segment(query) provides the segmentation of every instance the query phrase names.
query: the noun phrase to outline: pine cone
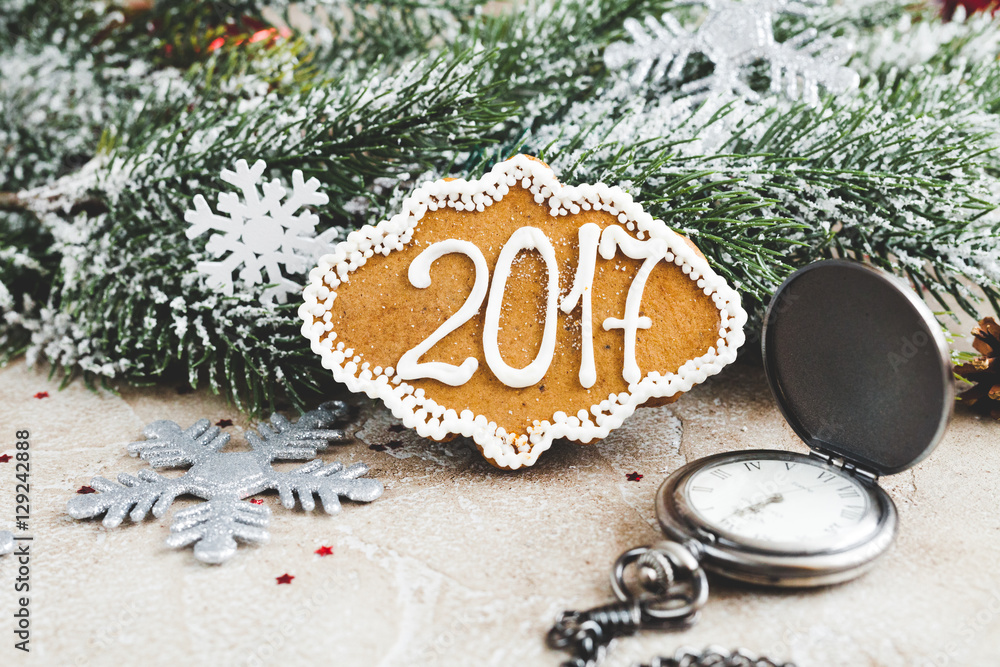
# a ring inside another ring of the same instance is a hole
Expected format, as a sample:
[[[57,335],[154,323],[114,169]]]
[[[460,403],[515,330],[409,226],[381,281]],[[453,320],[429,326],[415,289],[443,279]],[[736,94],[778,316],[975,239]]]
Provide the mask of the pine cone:
[[[959,400],[981,412],[990,414],[994,419],[1000,420],[1000,325],[992,316],[981,320],[972,332],[974,337],[973,346],[982,355],[968,362],[955,367],[955,373],[976,384],[961,394]]]

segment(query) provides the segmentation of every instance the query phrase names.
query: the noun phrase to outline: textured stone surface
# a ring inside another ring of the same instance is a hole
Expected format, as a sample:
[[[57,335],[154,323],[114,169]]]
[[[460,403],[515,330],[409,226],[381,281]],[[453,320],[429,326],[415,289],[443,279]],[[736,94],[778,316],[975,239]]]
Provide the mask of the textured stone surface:
[[[0,372],[0,453],[12,453],[15,428],[32,430],[32,652],[28,659],[12,648],[14,559],[0,556],[0,664],[90,665],[139,664],[246,665],[557,665],[564,655],[545,650],[543,636],[558,611],[608,602],[607,570],[621,550],[658,539],[652,500],[660,479],[686,461],[720,451],[764,447],[803,450],[774,405],[760,369],[732,367],[669,407],[641,410],[607,441],[591,447],[559,443],[533,469],[516,473],[499,472],[461,443],[440,444],[422,441],[377,407],[364,402],[355,443],[329,449],[323,460],[366,461],[387,487],[384,497],[370,505],[346,503],[339,517],[283,510],[274,494],[263,496],[273,511],[270,545],[243,548],[225,566],[203,566],[186,551],[164,547],[170,516],[112,530],[70,519],[64,511],[67,499],[93,476],[136,472],[145,465],[124,451],[150,420],[173,419],[186,426],[201,417],[234,419],[234,449],[248,423],[222,401],[205,393],[181,395],[168,388],[93,393],[76,382],[62,392],[40,372],[16,363]],[[619,641],[605,664],[618,667],[687,645],[743,646],[806,666],[998,665],[1000,636],[1000,426],[960,410],[939,450],[916,468],[882,481],[899,508],[901,528],[897,543],[872,572],[851,583],[818,591],[774,592],[715,581],[700,625],[684,633],[648,633]],[[0,465],[0,528],[9,528],[14,510],[12,462]],[[286,572],[296,576],[291,585],[278,586],[274,578]],[[320,557],[313,553],[320,545],[333,545],[334,556]],[[640,482],[625,481],[632,470],[645,475]]]

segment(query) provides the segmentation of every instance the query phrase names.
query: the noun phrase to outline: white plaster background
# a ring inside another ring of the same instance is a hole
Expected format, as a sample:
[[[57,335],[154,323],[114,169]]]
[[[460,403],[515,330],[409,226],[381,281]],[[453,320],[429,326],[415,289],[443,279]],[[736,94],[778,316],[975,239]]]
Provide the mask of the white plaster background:
[[[203,566],[186,550],[165,548],[170,516],[105,531],[98,521],[76,522],[63,513],[67,499],[93,476],[136,472],[145,465],[124,451],[149,421],[172,418],[185,427],[200,417],[235,419],[233,448],[248,425],[223,401],[206,393],[179,395],[171,388],[92,392],[77,382],[62,391],[44,374],[15,363],[0,372],[0,453],[13,453],[14,429],[30,428],[32,447],[32,653],[27,657],[12,648],[15,562],[0,556],[0,665],[446,665],[557,665],[564,655],[545,649],[543,636],[558,611],[609,602],[607,570],[621,550],[658,539],[652,498],[661,479],[686,461],[720,451],[764,447],[804,450],[775,407],[760,369],[736,365],[666,408],[641,410],[610,438],[592,447],[558,443],[533,469],[512,473],[495,470],[462,444],[438,445],[389,428],[396,422],[379,407],[364,402],[356,440],[320,455],[327,461],[366,461],[386,484],[386,494],[370,506],[346,502],[339,517],[284,510],[272,494],[264,497],[273,511],[270,545],[243,548],[225,566]],[[939,450],[914,469],[882,481],[901,511],[899,541],[872,572],[851,583],[816,591],[778,593],[715,581],[700,625],[683,633],[647,633],[618,641],[605,665],[619,667],[685,646],[743,646],[806,666],[1000,665],[1000,425],[960,410]],[[13,464],[0,464],[0,527],[9,528],[13,518]],[[367,446],[392,440],[403,445],[380,453]],[[322,558],[312,552],[321,545],[333,545],[334,556]],[[287,572],[296,576],[291,585],[276,586],[275,577]],[[639,483],[625,481],[633,469],[645,475]],[[32,398],[36,391],[49,391],[48,399]]]

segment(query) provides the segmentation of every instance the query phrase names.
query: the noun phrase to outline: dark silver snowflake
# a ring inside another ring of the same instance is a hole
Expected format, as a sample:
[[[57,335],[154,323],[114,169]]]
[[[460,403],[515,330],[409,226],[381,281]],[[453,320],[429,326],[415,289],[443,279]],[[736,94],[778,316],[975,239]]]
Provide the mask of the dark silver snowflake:
[[[358,463],[346,468],[340,463],[325,464],[314,456],[332,443],[348,440],[342,430],[329,428],[346,415],[346,405],[331,401],[304,415],[294,424],[278,414],[271,416],[271,426],[261,424],[246,435],[251,451],[219,452],[231,438],[203,418],[185,431],[175,422],[163,420],[151,423],[143,430],[147,439],[128,445],[129,454],[142,457],[153,469],[191,467],[184,475],[176,478],[163,477],[152,470],[142,470],[135,476],[120,473],[117,484],[98,476],[89,483],[98,493],[74,496],[68,503],[67,512],[75,519],[91,518],[104,514],[103,526],[117,528],[128,515],[136,523],[151,513],[160,519],[178,496],[190,493],[207,501],[174,514],[167,545],[176,548],[194,544],[194,556],[205,563],[222,563],[236,553],[237,541],[267,543],[270,509],[243,499],[266,490],[277,490],[284,508],[293,509],[296,493],[304,511],[315,509],[314,495],[319,497],[327,514],[340,512],[340,497],[367,503],[377,498],[384,492],[381,481],[360,477],[368,472],[366,464]],[[314,459],[287,473],[274,470],[273,461]]]

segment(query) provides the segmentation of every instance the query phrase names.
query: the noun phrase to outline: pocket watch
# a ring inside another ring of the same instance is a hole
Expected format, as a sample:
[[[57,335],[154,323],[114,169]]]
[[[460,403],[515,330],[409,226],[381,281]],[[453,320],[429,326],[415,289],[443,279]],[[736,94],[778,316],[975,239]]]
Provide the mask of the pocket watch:
[[[765,315],[762,344],[765,373],[776,402],[789,425],[808,448],[808,454],[767,449],[716,454],[693,462],[670,474],[657,493],[656,511],[665,535],[690,549],[705,569],[732,579],[775,586],[819,586],[850,580],[867,570],[892,544],[897,527],[897,514],[891,498],[878,485],[879,476],[901,472],[927,457],[943,436],[954,402],[951,366],[947,343],[932,313],[918,296],[895,277],[862,263],[832,260],[811,264],[789,277],[777,291]]]
[[[919,296],[894,276],[860,262],[829,260],[808,265],[790,276],[776,292],[763,319],[762,352],[767,382],[785,419],[809,453],[764,449],[724,452],[694,461],[671,473],[656,494],[656,514],[668,542],[627,551],[617,560],[610,579],[618,602],[586,613],[566,612],[550,634],[550,644],[578,642],[586,636],[595,651],[613,636],[645,626],[676,627],[694,622],[709,593],[705,571],[730,579],[776,587],[813,587],[845,582],[862,574],[892,545],[898,525],[894,502],[878,484],[879,477],[904,471],[925,458],[942,438],[951,415],[954,396],[949,350],[940,326]]]

